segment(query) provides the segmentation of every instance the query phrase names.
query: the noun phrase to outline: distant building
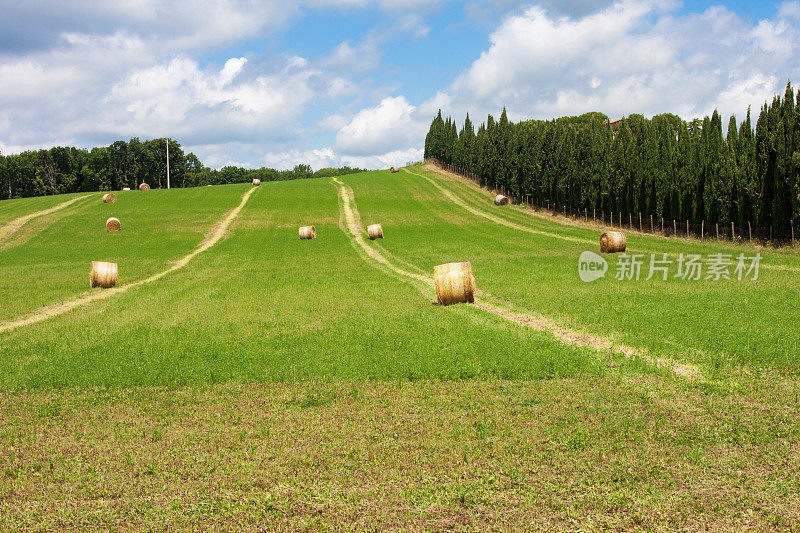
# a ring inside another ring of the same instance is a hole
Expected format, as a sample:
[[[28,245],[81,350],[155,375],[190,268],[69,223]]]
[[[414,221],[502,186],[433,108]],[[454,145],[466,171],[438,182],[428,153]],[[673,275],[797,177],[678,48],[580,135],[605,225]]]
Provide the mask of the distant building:
[[[606,120],[606,125],[611,129],[612,135],[612,139],[615,138],[616,132],[616,130],[622,122],[623,121],[622,117],[617,119],[610,119]]]

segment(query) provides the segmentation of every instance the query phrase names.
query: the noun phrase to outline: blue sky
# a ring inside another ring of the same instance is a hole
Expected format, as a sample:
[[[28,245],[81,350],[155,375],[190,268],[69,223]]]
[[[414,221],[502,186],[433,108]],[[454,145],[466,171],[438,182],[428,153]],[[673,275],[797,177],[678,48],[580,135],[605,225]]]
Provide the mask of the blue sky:
[[[171,136],[213,168],[230,164],[287,168],[303,162],[315,167],[346,165],[379,168],[420,159],[425,132],[437,108],[461,121],[467,111],[478,122],[506,107],[512,120],[546,118],[598,110],[610,116],[672,112],[690,120],[717,110],[742,117],[750,105],[756,108],[784,88],[787,79],[800,80],[800,2],[633,0],[544,0],[538,3],[515,0],[308,0],[286,1],[207,0],[199,10],[192,0],[132,0],[127,2],[30,0],[5,7],[0,28],[0,151],[5,154],[54,145],[97,146],[119,139]]]

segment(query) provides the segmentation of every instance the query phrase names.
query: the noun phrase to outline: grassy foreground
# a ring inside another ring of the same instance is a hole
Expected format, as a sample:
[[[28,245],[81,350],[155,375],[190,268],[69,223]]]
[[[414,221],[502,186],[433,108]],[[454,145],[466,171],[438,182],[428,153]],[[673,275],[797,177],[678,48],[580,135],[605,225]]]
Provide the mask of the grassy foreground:
[[[0,529],[271,530],[325,529],[516,530],[796,530],[800,524],[800,385],[792,368],[790,297],[796,293],[796,256],[764,250],[765,262],[785,269],[766,270],[760,283],[579,282],[576,255],[596,241],[595,230],[565,226],[512,209],[493,212],[556,237],[503,227],[457,206],[419,175],[373,172],[339,178],[353,188],[363,224],[382,222],[386,239],[369,244],[412,271],[429,275],[437,262],[472,260],[479,288],[513,305],[701,367],[705,380],[691,382],[622,356],[561,344],[550,334],[509,323],[470,305],[439,307],[400,276],[388,274],[356,250],[342,225],[336,187],[327,179],[264,184],[251,196],[225,239],[166,277],[46,321],[0,334]],[[22,299],[24,265],[50,264],[57,252],[77,270],[53,277],[55,289],[35,288],[33,300],[2,304],[7,317],[85,291],[85,256],[103,250],[120,257],[120,270],[141,277],[160,271],[192,249],[221,217],[239,202],[247,186],[165,191],[117,205],[138,221],[130,242],[84,240],[89,227],[106,213],[91,200],[61,213],[58,225],[49,225],[0,252],[18,259],[6,269],[6,292]],[[724,245],[674,242],[630,237],[631,249],[710,250]],[[485,193],[430,173],[431,178],[472,205],[488,210]],[[737,338],[738,324],[719,321],[742,298],[753,302],[755,314],[741,315],[752,335]],[[314,223],[319,238],[300,242],[297,226]],[[679,312],[658,307],[692,304]]]
[[[170,388],[56,390],[45,393],[11,392],[2,394],[0,526],[6,529],[112,528],[117,529],[353,529],[597,529],[669,531],[679,529],[790,529],[798,527],[800,501],[797,388],[771,385],[728,395],[658,379],[618,374],[604,378],[515,381],[316,383]]]

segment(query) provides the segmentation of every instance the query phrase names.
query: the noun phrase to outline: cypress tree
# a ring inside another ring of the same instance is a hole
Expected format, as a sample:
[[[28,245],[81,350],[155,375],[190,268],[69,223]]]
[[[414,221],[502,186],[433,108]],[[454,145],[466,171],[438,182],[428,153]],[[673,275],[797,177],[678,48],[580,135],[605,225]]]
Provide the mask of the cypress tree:
[[[746,117],[740,127],[737,148],[737,154],[740,190],[740,200],[738,206],[738,224],[743,227],[747,222],[755,221],[755,206],[760,192],[757,186],[755,167],[755,138],[752,127],[749,106]]]

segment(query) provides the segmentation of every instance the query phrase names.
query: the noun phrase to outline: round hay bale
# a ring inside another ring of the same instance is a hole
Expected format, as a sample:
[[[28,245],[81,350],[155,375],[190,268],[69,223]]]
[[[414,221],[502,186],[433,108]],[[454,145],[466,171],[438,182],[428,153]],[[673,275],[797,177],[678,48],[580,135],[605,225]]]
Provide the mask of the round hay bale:
[[[501,194],[497,194],[494,200],[494,204],[500,206],[506,205],[510,202],[509,198]]]
[[[254,178],[252,183],[254,187],[255,186],[259,186],[261,184],[261,180],[256,178]]]
[[[114,217],[107,218],[106,225],[107,231],[112,232],[117,232],[121,230],[121,225],[120,220]]]
[[[399,172],[399,168],[394,166],[390,168],[390,172],[392,173],[396,173]]]
[[[316,233],[315,228],[312,224],[311,226],[304,226],[299,228],[299,239],[316,239]]]
[[[150,190],[150,186],[146,183],[143,183],[139,186],[139,190],[142,191],[148,191]]]
[[[121,190],[124,191],[129,191],[131,190],[130,187],[125,187]]]
[[[108,193],[103,195],[102,199],[103,203],[115,203],[116,201],[116,197],[113,193]]]
[[[367,233],[371,241],[376,239],[383,238],[383,233],[381,224],[372,224],[367,227]]]
[[[90,287],[93,288],[97,287],[108,288],[114,287],[117,283],[118,269],[117,264],[108,262],[98,261],[91,261],[90,280]]]
[[[602,233],[600,240],[600,245],[601,253],[609,253],[624,252],[626,249],[626,237],[622,232],[614,231],[610,231]]]
[[[435,286],[438,303],[442,305],[449,305],[457,303],[474,302],[474,294],[476,290],[475,281],[470,262],[461,262],[459,263],[451,263],[434,266],[434,272]]]

